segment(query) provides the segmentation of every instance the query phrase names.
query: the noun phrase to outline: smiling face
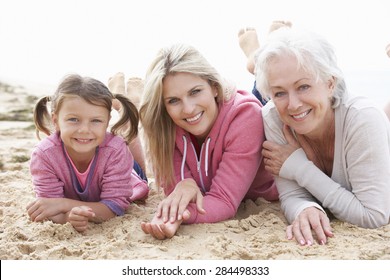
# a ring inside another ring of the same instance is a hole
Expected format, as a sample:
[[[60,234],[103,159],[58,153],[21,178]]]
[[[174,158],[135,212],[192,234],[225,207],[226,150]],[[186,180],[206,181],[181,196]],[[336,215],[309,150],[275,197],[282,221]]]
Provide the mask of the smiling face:
[[[333,79],[326,82],[316,79],[312,74],[308,73],[302,68],[298,68],[297,61],[293,56],[281,56],[273,59],[269,65],[268,80],[270,86],[272,99],[283,123],[287,124],[299,134],[305,135],[311,138],[323,137],[325,130],[328,126],[329,122],[333,120],[333,110],[331,107],[331,100],[333,89]]]
[[[56,114],[53,114],[52,118],[55,125],[56,130],[60,132],[60,136],[68,153],[74,162],[78,160],[92,159],[95,153],[96,147],[100,145],[104,140],[110,117],[108,110],[102,106],[93,105],[87,102],[82,98],[77,96],[65,97],[61,106]]]
[[[163,98],[166,109],[169,115],[175,124],[192,134],[197,138],[199,142],[203,142],[210,131],[218,115],[218,107],[215,98],[217,95],[217,90],[214,88],[205,80],[196,75],[188,73],[178,73],[174,74],[170,74],[163,79]]]

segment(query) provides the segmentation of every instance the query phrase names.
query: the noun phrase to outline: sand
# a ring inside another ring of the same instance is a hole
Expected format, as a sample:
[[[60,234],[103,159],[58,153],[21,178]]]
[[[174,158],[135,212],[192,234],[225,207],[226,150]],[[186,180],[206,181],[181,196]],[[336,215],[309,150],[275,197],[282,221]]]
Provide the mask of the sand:
[[[212,224],[183,225],[172,239],[159,241],[143,233],[140,227],[141,221],[148,221],[153,215],[156,207],[162,196],[162,192],[151,182],[151,193],[145,204],[132,204],[125,215],[100,224],[90,223],[88,231],[82,234],[75,231],[70,224],[61,225],[50,222],[36,223],[30,221],[25,209],[26,205],[35,198],[29,172],[29,161],[32,148],[37,142],[32,121],[32,107],[37,97],[26,89],[16,85],[8,86],[3,81],[0,86],[0,260],[57,260],[61,259],[80,260],[86,259],[111,260],[170,260],[174,259],[187,260],[235,260],[239,259],[248,260],[291,260],[315,259],[328,260],[345,260],[390,259],[390,225],[377,229],[362,229],[350,224],[333,219],[332,225],[335,236],[331,238],[326,246],[315,244],[309,247],[297,245],[295,241],[290,241],[285,238],[286,221],[281,211],[279,202],[271,203],[261,199],[243,202],[240,207],[236,216],[230,220]]]

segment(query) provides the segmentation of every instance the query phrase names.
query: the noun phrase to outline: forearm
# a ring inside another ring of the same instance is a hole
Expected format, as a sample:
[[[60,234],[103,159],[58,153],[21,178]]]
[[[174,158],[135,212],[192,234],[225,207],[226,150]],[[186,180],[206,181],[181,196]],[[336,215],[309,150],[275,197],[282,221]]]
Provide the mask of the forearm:
[[[64,220],[68,221],[68,215],[72,208],[82,206],[86,206],[90,207],[95,214],[95,217],[89,219],[89,221],[97,223],[101,223],[102,222],[110,219],[116,216],[114,212],[110,210],[110,208],[103,203],[101,202],[88,202],[76,200],[68,199],[64,199],[64,204],[63,211],[62,213],[63,217],[58,217],[58,219]]]
[[[291,162],[294,162],[295,169],[294,173],[287,174],[286,170],[280,173],[292,178],[301,187],[311,193],[324,207],[328,209],[339,219],[362,227],[371,228],[377,227],[388,223],[388,217],[383,209],[389,209],[385,207],[388,195],[386,192],[387,187],[384,185],[379,188],[380,180],[371,182],[370,189],[371,195],[367,194],[367,190],[363,191],[358,191],[360,187],[357,182],[354,191],[350,190],[335,181],[324,173],[311,162],[298,152],[293,155],[296,158],[287,164],[292,168]],[[373,194],[377,199],[372,199]],[[377,183],[378,186],[374,187]]]

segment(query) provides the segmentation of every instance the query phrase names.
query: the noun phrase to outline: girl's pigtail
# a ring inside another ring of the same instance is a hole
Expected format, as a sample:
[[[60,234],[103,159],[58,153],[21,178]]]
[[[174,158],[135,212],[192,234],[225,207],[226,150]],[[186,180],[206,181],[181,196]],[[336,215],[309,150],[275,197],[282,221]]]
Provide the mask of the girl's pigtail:
[[[51,134],[50,130],[51,124],[51,117],[49,113],[47,108],[47,104],[50,100],[50,96],[45,96],[41,98],[40,98],[36,104],[33,111],[34,122],[36,127],[36,135],[39,140],[41,139],[39,135],[39,132],[43,132],[45,134],[49,136]]]
[[[127,130],[122,134],[128,144],[135,138],[137,137],[138,133],[139,116],[137,108],[127,97],[121,94],[114,94],[114,97],[121,103],[122,107],[120,110],[121,117],[115,125],[111,128],[111,132],[115,135],[119,134],[119,131]],[[126,130],[126,126],[130,123],[130,127]]]

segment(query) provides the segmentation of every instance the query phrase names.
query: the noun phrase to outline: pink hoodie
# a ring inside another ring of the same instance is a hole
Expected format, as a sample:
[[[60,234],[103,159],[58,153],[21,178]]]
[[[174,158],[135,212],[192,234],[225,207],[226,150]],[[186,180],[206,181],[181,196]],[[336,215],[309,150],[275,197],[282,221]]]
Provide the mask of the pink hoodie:
[[[261,104],[253,95],[243,91],[238,91],[229,101],[219,105],[219,114],[212,129],[201,147],[200,160],[198,158],[188,132],[177,126],[174,156],[174,167],[176,183],[186,178],[193,178],[204,195],[203,206],[206,211],[204,215],[198,213],[194,203],[190,203],[187,209],[191,212],[191,217],[185,223],[202,223],[223,221],[235,215],[239,205],[244,198],[254,199],[261,197],[271,201],[278,199],[278,193],[272,175],[264,169],[261,152],[261,148],[265,138],[264,133],[261,109]],[[165,193],[169,195],[177,184],[165,187]]]
[[[91,170],[90,180],[85,190],[80,190],[76,187],[75,178],[72,174],[66,156],[62,147],[62,141],[57,132],[41,141],[35,148],[32,154],[30,168],[35,192],[37,197],[58,198],[67,198],[84,201],[93,202],[102,202],[113,211],[116,215],[123,215],[129,206],[134,189],[142,189],[147,195],[148,191],[148,187],[147,182],[142,180],[133,170],[133,158],[124,140],[118,136],[114,136],[110,133],[106,133],[105,139],[99,147],[98,152],[95,157],[97,161],[93,163],[94,167]]]

